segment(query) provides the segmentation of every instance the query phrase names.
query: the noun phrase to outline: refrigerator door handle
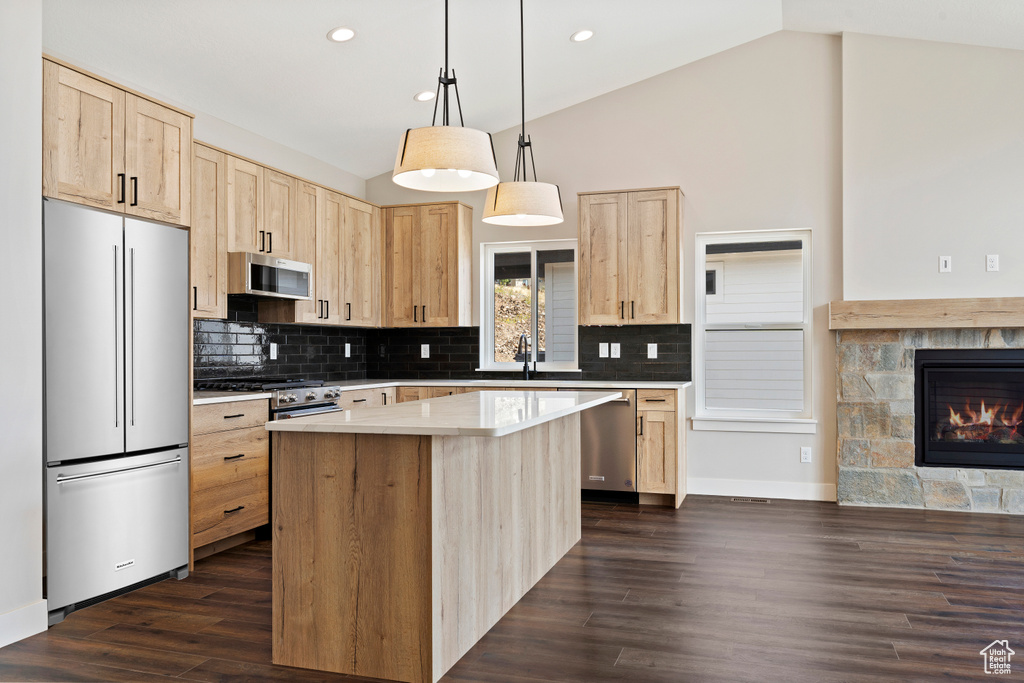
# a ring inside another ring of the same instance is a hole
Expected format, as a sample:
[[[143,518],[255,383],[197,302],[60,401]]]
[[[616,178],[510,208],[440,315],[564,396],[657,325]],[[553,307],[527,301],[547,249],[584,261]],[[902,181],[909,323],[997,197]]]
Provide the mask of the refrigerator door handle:
[[[113,266],[113,281],[114,285],[113,290],[114,294],[113,299],[114,314],[113,318],[114,326],[114,332],[113,336],[114,342],[112,346],[114,350],[114,380],[115,427],[119,427],[119,404],[117,387],[118,383],[118,369],[119,365],[117,340],[118,326],[117,324],[118,318],[118,247],[115,243],[113,247],[114,268]]]
[[[130,248],[130,279],[131,315],[130,344],[131,362],[130,366],[131,376],[131,425],[135,426],[135,374],[134,370],[135,362],[135,320],[136,316],[135,303],[135,279],[134,262],[135,248]]]
[[[109,471],[64,477],[58,476],[56,480],[58,484],[68,483],[116,475],[119,474],[181,463],[183,458],[179,456],[172,459],[160,462]]]

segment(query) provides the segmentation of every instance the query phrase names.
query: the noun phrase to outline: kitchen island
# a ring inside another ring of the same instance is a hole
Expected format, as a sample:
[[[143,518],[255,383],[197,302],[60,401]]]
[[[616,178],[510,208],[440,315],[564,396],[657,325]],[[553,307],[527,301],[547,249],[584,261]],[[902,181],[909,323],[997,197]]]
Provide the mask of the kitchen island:
[[[273,433],[273,660],[276,664],[416,683],[438,681],[580,538],[580,412],[619,397],[617,392],[484,391],[375,408],[367,408],[267,423]]]

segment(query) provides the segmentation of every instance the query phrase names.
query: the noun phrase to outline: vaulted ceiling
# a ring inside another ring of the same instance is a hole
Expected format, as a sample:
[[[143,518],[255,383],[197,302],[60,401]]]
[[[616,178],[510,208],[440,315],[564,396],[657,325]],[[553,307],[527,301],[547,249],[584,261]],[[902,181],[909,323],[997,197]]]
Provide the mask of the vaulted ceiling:
[[[407,128],[429,125],[434,103],[413,101],[414,93],[434,89],[443,58],[443,0],[44,0],[44,48],[47,52],[219,118],[365,178],[390,170],[400,134]],[[527,118],[538,117],[780,30],[838,33],[845,31],[1024,49],[1024,3],[1019,0],[525,0]],[[450,65],[456,70],[466,125],[497,133],[519,121],[519,6],[517,0],[450,0]],[[339,25],[355,29],[356,37],[345,44],[327,41],[326,32]],[[586,27],[596,35],[583,44],[570,42],[569,35]]]

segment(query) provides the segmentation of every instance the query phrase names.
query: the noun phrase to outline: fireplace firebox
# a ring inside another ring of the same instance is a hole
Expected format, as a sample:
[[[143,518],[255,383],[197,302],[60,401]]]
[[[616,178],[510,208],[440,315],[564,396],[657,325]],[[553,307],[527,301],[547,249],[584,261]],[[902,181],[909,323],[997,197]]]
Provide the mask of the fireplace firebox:
[[[940,467],[1024,469],[1024,349],[924,350],[918,349],[915,354],[915,383],[916,465]]]

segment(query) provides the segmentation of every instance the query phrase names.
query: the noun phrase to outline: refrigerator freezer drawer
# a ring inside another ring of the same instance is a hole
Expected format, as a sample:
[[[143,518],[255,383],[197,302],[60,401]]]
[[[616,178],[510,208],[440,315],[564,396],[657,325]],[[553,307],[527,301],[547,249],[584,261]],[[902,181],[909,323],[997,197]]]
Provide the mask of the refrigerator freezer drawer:
[[[47,501],[47,598],[50,611],[105,594],[186,565],[188,560],[188,448],[180,448],[137,456],[113,458],[97,462],[51,466],[46,471]]]

